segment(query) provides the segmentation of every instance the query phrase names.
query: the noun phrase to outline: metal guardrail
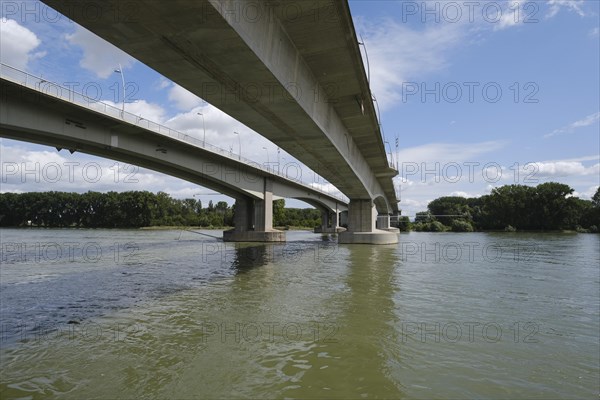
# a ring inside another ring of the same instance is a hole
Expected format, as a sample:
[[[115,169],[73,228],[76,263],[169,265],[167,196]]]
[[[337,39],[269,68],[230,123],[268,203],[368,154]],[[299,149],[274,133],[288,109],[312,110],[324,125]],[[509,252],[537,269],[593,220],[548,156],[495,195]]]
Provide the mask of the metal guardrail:
[[[318,189],[305,182],[288,178],[283,172],[272,170],[268,167],[240,155],[208,143],[184,133],[177,131],[155,122],[150,121],[139,116],[98,100],[94,99],[58,84],[36,76],[0,62],[0,77],[6,80],[77,105],[136,126],[186,143],[210,152],[261,170],[269,174],[278,176],[296,184],[300,184],[310,190],[315,191],[344,202],[348,202],[347,198]]]

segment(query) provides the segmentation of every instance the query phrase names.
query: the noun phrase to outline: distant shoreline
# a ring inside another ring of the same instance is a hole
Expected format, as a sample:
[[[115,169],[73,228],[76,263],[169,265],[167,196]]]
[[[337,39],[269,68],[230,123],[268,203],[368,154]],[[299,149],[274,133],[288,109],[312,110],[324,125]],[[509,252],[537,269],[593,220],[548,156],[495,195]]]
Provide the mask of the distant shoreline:
[[[160,230],[204,230],[211,231],[209,230],[219,231],[233,229],[235,228],[233,226],[213,227],[191,226],[179,226],[176,225],[172,226],[159,226],[137,227],[79,227],[75,226],[69,227],[57,227],[35,226],[0,226],[0,229],[49,229],[72,230],[145,230],[149,231]],[[289,227],[274,227],[274,229],[285,231],[313,231],[315,228],[296,226],[291,226]]]

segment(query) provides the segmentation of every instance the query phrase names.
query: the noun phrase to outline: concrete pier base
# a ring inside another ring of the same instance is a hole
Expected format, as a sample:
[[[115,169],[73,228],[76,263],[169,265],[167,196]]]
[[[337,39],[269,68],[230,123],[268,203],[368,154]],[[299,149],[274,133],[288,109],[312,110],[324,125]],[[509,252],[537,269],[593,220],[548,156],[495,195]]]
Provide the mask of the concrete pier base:
[[[286,233],[282,231],[275,230],[271,231],[237,231],[234,229],[226,231],[223,232],[223,240],[226,242],[286,242]]]
[[[338,235],[338,243],[343,244],[371,244],[376,245],[391,244],[395,244],[399,242],[399,233],[381,230],[376,230],[372,232],[343,232]]]
[[[286,232],[273,229],[272,225],[273,219],[273,204],[272,181],[265,177],[263,184],[263,199],[237,198],[236,201],[234,215],[234,229],[228,230],[223,232],[223,240],[226,242],[286,242]]]
[[[335,233],[345,232],[347,228],[339,227],[324,227],[320,226],[314,228],[314,233],[337,234]]]
[[[338,237],[338,243],[345,244],[371,244],[375,245],[384,244],[394,244],[399,242],[399,229],[389,227],[389,215],[379,215],[372,200],[355,200],[351,199],[348,212],[348,231],[340,233]]]

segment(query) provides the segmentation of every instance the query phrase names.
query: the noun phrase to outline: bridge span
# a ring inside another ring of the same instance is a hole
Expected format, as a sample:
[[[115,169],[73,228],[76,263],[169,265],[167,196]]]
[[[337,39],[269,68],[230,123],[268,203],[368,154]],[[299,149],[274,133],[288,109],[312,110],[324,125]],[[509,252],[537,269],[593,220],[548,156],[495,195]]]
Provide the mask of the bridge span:
[[[293,170],[291,178],[245,158],[116,108],[0,63],[0,137],[46,145],[99,156],[144,167],[189,181],[212,189],[235,199],[235,229],[224,232],[224,241],[285,241],[285,232],[273,229],[273,214],[272,201],[281,198],[292,198],[305,201],[320,210],[322,215],[322,225],[318,231],[332,233],[340,231],[339,214],[347,210],[347,201],[341,197],[321,191],[302,182]]]
[[[339,240],[346,243],[380,243],[397,242],[392,233],[378,230],[377,225],[389,230],[389,214],[398,214],[398,200],[392,178],[398,174],[388,160],[348,3],[344,0],[290,0],[282,1],[260,0],[175,0],[171,1],[139,0],[127,4],[136,6],[124,12],[121,0],[41,0],[48,5],[223,111],[270,140],[323,177],[349,198],[348,231],[340,235]]]

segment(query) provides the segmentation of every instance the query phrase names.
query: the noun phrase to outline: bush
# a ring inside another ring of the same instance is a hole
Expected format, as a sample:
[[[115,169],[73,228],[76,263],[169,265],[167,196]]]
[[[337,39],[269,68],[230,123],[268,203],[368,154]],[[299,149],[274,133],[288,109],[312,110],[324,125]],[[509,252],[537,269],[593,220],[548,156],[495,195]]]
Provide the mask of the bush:
[[[411,230],[411,223],[408,217],[406,216],[401,216],[399,219],[398,223],[398,227],[400,231],[405,232],[407,232]]]
[[[462,220],[454,220],[452,223],[451,228],[453,232],[473,232],[473,228],[471,224],[469,222]]]
[[[435,232],[443,232],[447,230],[447,229],[448,228],[438,221],[434,221],[427,224],[428,231]]]
[[[417,232],[421,232],[426,230],[425,228],[425,224],[421,223],[413,223],[412,225],[412,229]]]

